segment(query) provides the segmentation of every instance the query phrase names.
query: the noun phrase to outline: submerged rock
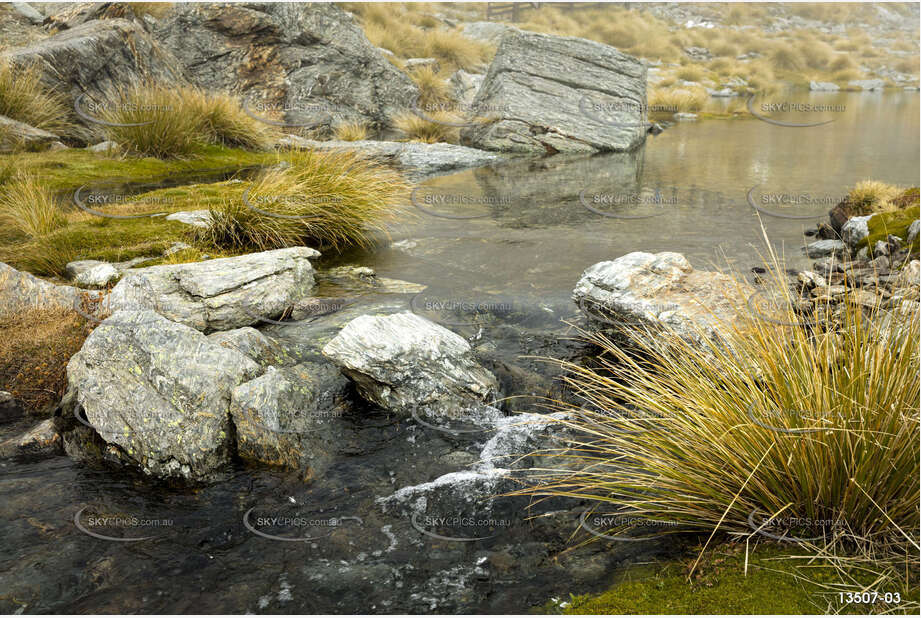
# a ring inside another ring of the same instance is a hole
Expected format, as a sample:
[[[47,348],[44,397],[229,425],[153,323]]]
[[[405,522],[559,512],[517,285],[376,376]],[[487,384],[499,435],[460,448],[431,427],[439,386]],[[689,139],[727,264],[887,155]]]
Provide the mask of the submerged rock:
[[[223,330],[256,324],[263,320],[276,318],[299,299],[308,296],[314,285],[314,271],[309,259],[320,256],[318,251],[304,247],[294,247],[201,262],[150,267],[126,271],[107,299],[110,311],[151,309],[172,320],[204,331]]]
[[[172,11],[154,26],[153,31],[163,46],[174,54],[192,82],[203,88],[243,95],[253,115],[277,123],[297,126],[319,123],[333,126],[345,122],[364,122],[386,126],[391,116],[409,107],[420,94],[412,80],[388,61],[369,41],[351,16],[333,3],[318,3],[176,4]],[[283,114],[283,119],[272,115],[274,109]]]
[[[503,37],[495,58],[474,101],[475,116],[489,118],[485,122],[474,124],[462,131],[462,139],[466,144],[483,149],[537,154],[576,153],[631,150],[644,142],[647,127],[646,108],[646,67],[641,61],[612,47],[584,39],[510,30]]]
[[[88,422],[107,443],[119,447],[124,457],[136,463],[144,472],[158,477],[203,478],[229,460],[231,438],[229,412],[232,392],[238,385],[259,375],[263,371],[257,363],[238,352],[218,345],[193,328],[173,322],[151,311],[120,311],[97,326],[67,365],[68,385]]]
[[[723,336],[739,317],[739,313],[754,290],[740,281],[739,286],[730,276],[715,272],[695,270],[683,255],[671,252],[653,253],[633,252],[611,261],[597,263],[585,270],[573,292],[573,299],[592,323],[609,328],[631,325],[654,328],[665,328],[690,341],[698,341],[703,337],[726,340]]]
[[[341,368],[346,375],[353,380],[362,396],[386,409],[409,416],[423,406],[429,413],[442,411],[448,415],[471,406],[490,402],[497,394],[497,379],[475,360],[469,344],[460,336],[410,311],[386,316],[363,315],[349,322],[323,349],[323,354]]]
[[[305,475],[319,472],[332,453],[337,435],[336,421],[345,411],[345,394],[348,382],[335,367],[327,363],[308,363],[280,369],[271,367],[260,377],[240,385],[233,390],[230,410],[236,431],[237,451],[242,458],[273,465],[279,465],[302,471]]]

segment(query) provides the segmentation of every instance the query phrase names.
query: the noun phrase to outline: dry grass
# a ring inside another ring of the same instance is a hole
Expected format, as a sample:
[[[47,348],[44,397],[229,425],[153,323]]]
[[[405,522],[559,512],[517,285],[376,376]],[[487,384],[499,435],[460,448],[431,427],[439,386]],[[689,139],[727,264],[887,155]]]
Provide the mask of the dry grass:
[[[65,97],[44,86],[39,79],[41,74],[36,65],[21,69],[15,67],[5,60],[0,60],[0,114],[32,126],[54,133],[59,133],[65,131],[72,126],[70,115],[71,110]]]
[[[38,238],[46,235],[63,226],[67,222],[60,205],[51,191],[44,187],[38,179],[32,176],[16,176],[0,187],[0,227],[17,232],[29,238]]]
[[[366,246],[373,244],[376,234],[386,233],[387,225],[396,221],[407,212],[403,204],[409,188],[405,180],[397,173],[349,152],[323,152],[290,152],[289,168],[268,170],[254,181],[247,196],[248,205],[242,200],[230,200],[211,210],[213,222],[210,227],[198,232],[198,239],[229,250],[250,249],[263,250],[308,244],[323,248],[342,249],[353,245]]]
[[[68,361],[81,347],[90,330],[83,319],[74,311],[62,309],[31,309],[0,318],[0,383],[31,411],[41,411],[58,402],[63,395],[66,385],[66,366]]]
[[[335,139],[343,141],[357,141],[366,140],[369,135],[369,129],[367,124],[362,122],[349,122],[336,125],[334,132]]]
[[[848,194],[847,199],[860,213],[888,212],[900,209],[891,202],[902,195],[906,189],[883,182],[872,180],[864,180],[856,184]]]
[[[460,119],[454,115],[447,112],[425,112],[426,118],[411,112],[404,112],[399,114],[392,119],[393,126],[407,136],[410,141],[417,141],[427,143],[443,142],[448,143],[457,143],[459,139],[459,128],[446,123],[461,123]]]
[[[647,96],[649,109],[658,112],[697,112],[702,110],[709,99],[706,89],[696,86],[680,86],[672,88],[656,88],[650,89]]]
[[[409,74],[411,78],[420,90],[419,106],[443,106],[451,103],[453,99],[450,87],[446,81],[448,77],[445,73],[434,71],[430,66],[425,66],[412,70]]]
[[[795,313],[783,269],[775,261],[767,296],[780,299],[773,309],[760,309],[766,316],[787,326],[756,318],[742,299],[733,302],[742,322],[724,326],[729,346],[704,337],[701,345],[664,332],[653,336],[633,329],[615,339],[596,331],[585,335],[599,352],[593,368],[561,360],[567,386],[579,403],[550,405],[570,415],[565,423],[575,434],[564,449],[545,452],[551,464],[533,471],[523,494],[591,499],[600,511],[673,524],[659,533],[687,531],[758,539],[748,522],[753,512],[757,523],[776,517],[828,524],[772,526],[768,532],[809,540],[791,542],[792,551],[829,557],[870,556],[886,588],[886,577],[911,577],[918,564],[919,496],[919,311],[888,312],[879,307],[864,309],[847,297],[832,326],[823,320],[825,307],[819,302],[814,312]],[[655,534],[655,528],[642,527],[642,535]]]

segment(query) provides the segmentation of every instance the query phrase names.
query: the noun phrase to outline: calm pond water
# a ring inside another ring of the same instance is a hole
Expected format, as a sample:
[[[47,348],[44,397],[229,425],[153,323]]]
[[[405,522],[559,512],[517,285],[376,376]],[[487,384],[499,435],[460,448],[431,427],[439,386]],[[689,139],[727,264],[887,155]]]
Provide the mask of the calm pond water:
[[[675,551],[676,541],[632,543],[600,542],[566,554],[583,505],[562,503],[541,505],[528,521],[524,501],[500,498],[487,503],[463,501],[472,494],[459,488],[461,499],[434,504],[443,516],[463,513],[491,520],[448,540],[421,533],[404,509],[385,512],[376,499],[472,466],[487,447],[490,436],[445,434],[370,408],[349,412],[336,421],[340,443],[330,447],[328,466],[307,483],[294,473],[236,465],[220,479],[202,488],[167,488],[123,472],[90,467],[65,458],[0,460],[0,610],[7,612],[254,612],[277,613],[346,612],[522,612],[552,596],[603,588],[619,568]],[[707,121],[674,125],[634,154],[515,161],[428,180],[415,194],[415,220],[395,228],[391,245],[324,261],[328,264],[351,263],[374,267],[379,275],[425,284],[444,298],[468,304],[495,302],[491,324],[453,328],[471,339],[508,389],[527,393],[521,366],[539,379],[548,377],[518,358],[523,354],[577,355],[579,351],[558,341],[566,331],[560,320],[577,317],[569,295],[581,272],[591,264],[637,250],[683,252],[697,267],[726,262],[744,271],[760,263],[757,252],[765,246],[761,224],[773,246],[784,249],[790,266],[807,265],[800,251],[805,230],[826,219],[826,212],[857,180],[872,178],[905,185],[919,183],[919,94],[901,93],[801,94],[789,100],[846,106],[844,112],[769,114],[774,118],[800,123],[835,118],[832,124],[806,128],[783,127],[757,120]],[[253,517],[260,515],[310,519],[319,531],[307,543],[273,540],[252,530],[291,535]],[[86,534],[93,516],[123,519],[105,527],[104,537],[154,537],[129,543]],[[367,301],[408,309],[410,300],[400,295]],[[745,198],[751,188],[758,206],[796,219],[757,214]],[[289,340],[308,337],[313,330],[290,326]],[[458,312],[429,312],[445,324]],[[0,438],[13,434],[20,426],[4,426]]]

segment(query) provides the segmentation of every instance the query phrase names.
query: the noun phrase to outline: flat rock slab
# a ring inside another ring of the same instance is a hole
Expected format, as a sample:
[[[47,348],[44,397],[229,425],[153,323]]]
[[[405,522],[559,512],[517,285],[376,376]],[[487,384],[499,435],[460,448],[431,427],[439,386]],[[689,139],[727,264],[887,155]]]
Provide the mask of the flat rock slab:
[[[349,322],[323,349],[323,354],[342,369],[345,374],[355,382],[360,394],[368,400],[386,409],[409,416],[422,410],[427,415],[457,418],[470,408],[490,402],[497,394],[497,379],[476,361],[468,343],[457,334],[411,312],[402,312],[386,316],[364,315]]]
[[[277,318],[299,299],[309,296],[314,284],[314,270],[309,260],[318,257],[320,252],[304,247],[293,247],[228,258],[223,258],[193,263],[157,266],[126,271],[107,299],[109,311],[150,309],[172,320],[203,331],[227,330],[255,324]]]
[[[647,127],[646,102],[646,67],[641,61],[612,47],[584,39],[540,34],[512,29],[504,34],[495,58],[473,102],[478,117],[489,121],[470,125],[461,132],[462,141],[467,145],[488,150],[543,154],[631,150],[644,142]]]
[[[193,479],[204,478],[229,460],[231,438],[229,410],[233,388],[263,373],[262,368],[254,361],[240,353],[211,341],[197,330],[171,321],[151,311],[123,311],[115,314],[97,326],[67,365],[68,385],[89,422],[106,443],[118,446],[126,458],[134,462],[146,473],[157,477]]]
[[[715,272],[695,270],[683,255],[671,252],[653,253],[633,252],[611,261],[597,263],[585,270],[573,292],[573,299],[594,324],[609,328],[638,326],[654,328],[665,328],[690,341],[700,341],[702,337],[726,340],[727,331],[738,319],[754,289],[741,282],[737,285],[730,276]]]

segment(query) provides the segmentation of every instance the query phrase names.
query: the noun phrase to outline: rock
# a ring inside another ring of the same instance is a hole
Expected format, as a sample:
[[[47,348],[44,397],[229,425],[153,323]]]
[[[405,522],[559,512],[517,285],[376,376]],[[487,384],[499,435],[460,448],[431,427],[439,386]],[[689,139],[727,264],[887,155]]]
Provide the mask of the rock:
[[[276,363],[280,354],[278,347],[259,331],[251,327],[244,327],[236,329],[216,332],[208,335],[208,339],[216,344],[236,351],[264,366]]]
[[[48,152],[55,152],[69,149],[69,147],[63,143],[59,141],[55,141],[50,144],[48,148]]]
[[[708,61],[713,57],[709,49],[702,47],[697,47],[693,46],[684,48],[685,55],[694,60],[701,61]]]
[[[824,82],[810,81],[809,88],[810,91],[839,91],[839,88],[836,84],[828,82]]]
[[[6,391],[0,391],[0,423],[7,423],[21,418],[23,411],[12,394]]]
[[[889,252],[889,246],[887,242],[880,240],[875,243],[873,250],[874,256],[888,256]]]
[[[804,287],[808,289],[819,286],[826,286],[827,283],[823,277],[812,271],[803,271],[797,274],[797,279],[802,285]]]
[[[711,97],[722,98],[727,98],[737,96],[737,93],[730,88],[727,87],[720,90],[707,89],[708,93]]]
[[[411,71],[425,67],[430,68],[434,73],[438,73],[440,70],[440,64],[436,58],[409,58],[404,63],[404,67],[407,71]]]
[[[109,263],[97,260],[81,260],[70,262],[65,266],[65,271],[70,279],[75,280],[82,274],[102,265],[111,265],[119,274],[125,270],[135,267],[146,262],[151,261],[158,258],[150,257],[140,257],[124,262]]]
[[[145,473],[159,477],[204,478],[229,460],[231,428],[229,418],[231,392],[239,385],[263,372],[257,363],[236,351],[218,345],[193,328],[175,323],[150,311],[121,311],[98,325],[67,365],[68,386],[89,422],[107,443],[117,445],[125,457],[138,464]]]
[[[846,297],[847,301],[853,304],[864,307],[868,309],[875,309],[880,306],[881,300],[877,294],[861,289],[854,289],[849,292]]]
[[[803,250],[809,258],[814,258],[825,257],[830,255],[841,256],[846,249],[846,245],[841,240],[820,240],[808,244]]]
[[[461,33],[465,37],[498,45],[503,36],[508,32],[523,32],[518,28],[503,23],[493,22],[473,22],[464,24],[461,29]]]
[[[921,284],[921,262],[918,260],[912,260],[901,269],[898,273],[898,278],[894,287],[905,287],[903,288],[913,287],[918,288]]]
[[[918,241],[919,233],[919,226],[921,226],[921,220],[916,220],[911,223],[907,231],[906,241],[905,241],[907,245],[911,245]]]
[[[23,47],[9,49],[0,54],[0,60],[7,60],[13,65],[20,68],[36,64],[42,72],[42,81],[73,100],[82,94],[86,95],[80,107],[85,114],[95,118],[92,105],[111,105],[110,93],[144,81],[182,84],[183,80],[177,60],[162,50],[140,25],[123,19],[107,19],[90,21]],[[102,125],[81,118],[82,124],[61,135],[89,142],[97,142],[105,138]]]
[[[458,105],[460,111],[466,113],[472,111],[472,105],[484,79],[484,75],[469,73],[463,70],[458,70],[449,77],[449,83],[453,89],[454,98]]]
[[[81,287],[102,288],[119,277],[119,272],[112,264],[106,263],[102,263],[85,270],[75,277],[74,282]]]
[[[44,15],[29,4],[22,2],[12,2],[11,5],[14,10],[25,17],[34,25],[42,25],[45,19]]]
[[[497,378],[477,363],[467,342],[456,334],[410,311],[387,316],[363,315],[349,322],[323,349],[323,354],[342,369],[345,374],[355,382],[361,395],[370,401],[386,409],[409,416],[419,407],[434,407],[446,416],[454,416],[457,409],[491,402],[497,393]]]
[[[183,242],[174,242],[170,247],[163,251],[163,256],[168,257],[186,250],[193,249],[193,247],[187,243]]]
[[[0,456],[26,455],[55,454],[61,451],[62,439],[56,429],[52,419],[47,419],[24,433],[0,443]]]
[[[255,324],[264,319],[276,319],[298,299],[308,296],[314,284],[314,270],[309,260],[320,255],[317,251],[304,247],[293,247],[233,257],[184,264],[156,266],[125,271],[121,280],[112,290],[108,300],[111,311],[151,309],[169,319],[203,331],[224,330]]]
[[[169,221],[177,221],[194,227],[203,228],[209,227],[212,221],[210,210],[195,210],[193,211],[182,211],[173,213],[166,216],[165,219]]]
[[[345,394],[348,382],[335,367],[327,363],[309,363],[282,369],[271,367],[260,377],[240,385],[233,391],[230,411],[235,426],[238,452],[242,458],[273,465],[279,465],[316,474],[323,466],[337,435],[335,422],[345,410]]]
[[[633,252],[611,261],[597,263],[585,270],[573,292],[573,299],[593,324],[610,328],[622,323],[665,328],[690,341],[700,341],[702,337],[725,339],[723,332],[739,319],[739,311],[755,290],[744,284],[739,288],[730,276],[714,272],[694,270],[682,254],[670,252],[655,253]]]
[[[477,122],[461,130],[462,143],[482,149],[536,154],[571,153],[587,153],[630,150],[643,143],[647,127],[646,106],[646,67],[640,60],[595,41],[510,30],[505,35],[473,104],[477,116],[490,118],[490,122]]]
[[[0,115],[0,152],[11,152],[15,150],[36,151],[48,149],[60,138],[56,135],[4,116]]]
[[[437,175],[473,167],[479,167],[501,162],[505,159],[503,155],[458,145],[441,143],[366,141],[317,141],[304,139],[301,147],[320,151],[333,150],[344,150],[357,151],[366,156],[404,171],[409,179],[415,182]]]
[[[87,147],[86,150],[96,153],[114,153],[118,152],[119,148],[118,144],[113,141],[103,141],[101,142]]]
[[[58,285],[39,279],[28,273],[18,271],[0,261],[0,318],[28,309],[64,309],[71,310],[85,298],[96,298],[96,293],[85,293],[77,288],[70,286]]]
[[[859,244],[869,235],[868,222],[872,215],[851,217],[841,228],[841,237],[851,254],[856,253]]]
[[[880,79],[868,79],[866,80],[852,80],[848,82],[849,87],[854,88],[858,88],[865,91],[882,90],[885,86],[885,82]]]
[[[698,115],[694,113],[682,112],[678,112],[673,115],[674,120],[679,121],[694,121],[698,120]]]
[[[173,53],[192,82],[206,89],[242,95],[254,115],[274,121],[271,110],[284,111],[283,122],[295,125],[321,123],[333,126],[346,122],[363,122],[380,126],[388,125],[390,117],[409,108],[419,95],[418,89],[409,77],[388,61],[367,39],[352,17],[336,5],[329,3],[177,4],[172,11],[156,24],[153,31],[162,45]]]

